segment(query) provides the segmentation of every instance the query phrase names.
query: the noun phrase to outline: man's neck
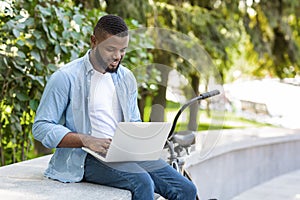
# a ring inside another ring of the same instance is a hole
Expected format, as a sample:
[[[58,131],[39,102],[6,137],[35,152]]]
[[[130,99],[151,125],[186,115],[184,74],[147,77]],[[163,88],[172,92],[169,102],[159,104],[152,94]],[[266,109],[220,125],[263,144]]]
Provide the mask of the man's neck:
[[[101,73],[105,74],[106,72],[104,68],[98,63],[94,53],[92,50],[89,55],[89,58],[92,65],[95,70]]]

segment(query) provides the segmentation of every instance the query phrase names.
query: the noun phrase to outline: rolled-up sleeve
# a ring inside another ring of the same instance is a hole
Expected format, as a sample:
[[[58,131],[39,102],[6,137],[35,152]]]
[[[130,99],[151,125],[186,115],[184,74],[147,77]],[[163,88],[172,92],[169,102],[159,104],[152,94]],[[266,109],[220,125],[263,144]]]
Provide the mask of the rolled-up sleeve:
[[[46,86],[39,105],[35,118],[32,129],[33,134],[35,139],[41,142],[45,147],[50,148],[56,148],[62,139],[67,133],[72,132],[68,128],[64,126],[65,111],[68,105],[69,101],[70,86],[70,82],[67,76],[61,71],[59,70],[53,74],[49,80]]]

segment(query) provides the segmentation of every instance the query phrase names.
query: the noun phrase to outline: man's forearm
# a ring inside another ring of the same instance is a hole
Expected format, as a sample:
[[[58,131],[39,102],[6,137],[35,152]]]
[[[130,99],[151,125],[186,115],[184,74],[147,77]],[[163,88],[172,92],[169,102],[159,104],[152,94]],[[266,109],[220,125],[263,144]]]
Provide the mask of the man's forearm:
[[[108,148],[109,148],[111,141],[111,139],[103,138],[97,138],[89,135],[71,132],[70,132],[66,134],[61,141],[58,146],[60,148],[76,148],[87,147],[94,151],[104,154],[106,154]]]
[[[66,134],[58,145],[59,148],[80,148],[84,146],[83,141],[83,137],[87,136],[87,135],[71,132],[70,132]]]

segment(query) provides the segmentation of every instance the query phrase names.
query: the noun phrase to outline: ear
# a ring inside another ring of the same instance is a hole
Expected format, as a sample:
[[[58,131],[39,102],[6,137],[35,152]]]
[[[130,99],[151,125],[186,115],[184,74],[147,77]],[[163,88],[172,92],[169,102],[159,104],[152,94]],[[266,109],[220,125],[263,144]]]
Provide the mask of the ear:
[[[91,35],[90,39],[91,41],[91,47],[92,49],[96,47],[97,45],[97,40],[95,35]]]

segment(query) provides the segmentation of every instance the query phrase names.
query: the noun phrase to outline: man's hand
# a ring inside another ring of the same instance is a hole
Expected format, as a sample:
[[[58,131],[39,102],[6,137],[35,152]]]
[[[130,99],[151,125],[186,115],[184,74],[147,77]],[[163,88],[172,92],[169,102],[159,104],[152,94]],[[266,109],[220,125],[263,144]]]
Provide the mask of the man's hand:
[[[60,148],[77,148],[86,147],[90,149],[103,155],[106,155],[108,149],[111,143],[111,139],[99,138],[84,134],[69,132],[71,133],[66,134],[64,138],[61,141],[58,146]]]
[[[101,138],[99,138],[87,135],[81,135],[82,142],[83,146],[87,147],[92,150],[101,154],[106,155],[108,149],[111,143],[111,139]]]

